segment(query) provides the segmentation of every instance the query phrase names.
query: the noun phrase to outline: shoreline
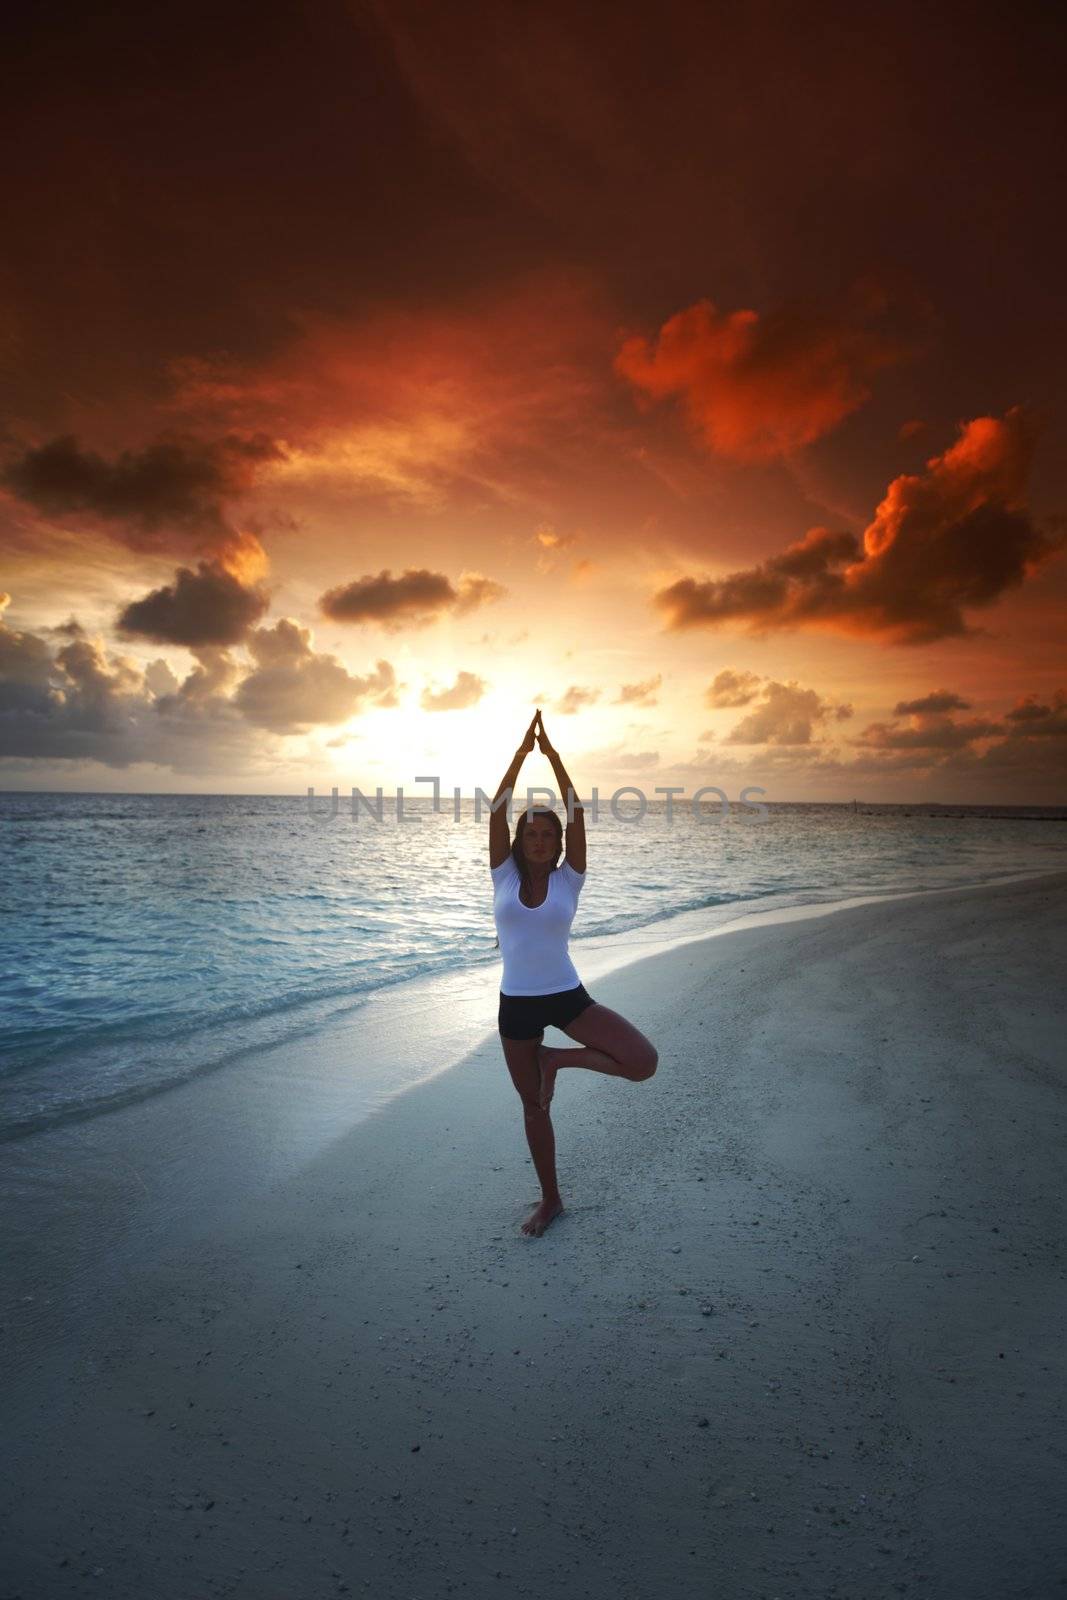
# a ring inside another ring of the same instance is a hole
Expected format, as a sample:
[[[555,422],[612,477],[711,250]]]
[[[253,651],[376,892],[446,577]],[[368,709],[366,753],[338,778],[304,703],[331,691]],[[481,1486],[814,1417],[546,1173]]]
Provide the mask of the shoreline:
[[[371,1022],[379,1057],[388,1051],[389,1028],[401,1032],[406,1000],[416,996],[415,1005],[433,1007],[439,990],[439,1010],[450,1014],[471,988],[488,994],[491,1028],[495,1026],[495,1002],[500,960],[496,956],[460,967],[422,971],[411,977],[359,992],[346,1002],[335,994],[302,1004],[308,1020],[281,1039],[246,1042],[225,1057],[190,1070],[185,1076],[132,1088],[111,1100],[73,1107],[36,1124],[23,1123],[0,1131],[0,1149],[114,1115],[174,1093],[192,1089],[202,1080],[301,1051],[305,1041],[338,1040],[366,1023],[365,1010],[384,1014]],[[776,890],[766,895],[671,911],[632,927],[607,933],[574,936],[571,946],[594,982],[642,959],[725,933],[834,913],[857,906],[1029,880],[1067,869],[1048,867],[955,884],[844,896],[823,901],[794,902],[795,890]],[[476,1020],[449,1047],[454,1058],[436,1070],[446,1070],[476,1043]],[[411,1087],[405,1080],[390,1091],[385,1078],[374,1084],[373,1104]],[[401,1014],[391,1025],[388,1013],[394,1003]]]
[[[538,1241],[517,1232],[537,1194],[514,1094],[491,1034],[454,1067],[393,1096],[263,1194],[205,1208],[198,1224],[163,1229],[104,1307],[61,1297],[32,1349],[11,1306],[5,1338],[21,1348],[9,1477],[9,1583],[59,1600],[103,1583],[111,1596],[385,1594],[569,1592],[630,1597],[713,1586],[736,1597],[928,1594],[936,1600],[1004,1600],[1049,1592],[1063,1572],[1062,1488],[1065,1148],[1062,975],[1067,872],[1005,885],[923,892],[688,942],[597,979],[603,1001],[632,1016],[660,1048],[660,1071],[644,1084],[561,1070],[553,1110],[565,1212]]]
[[[116,1106],[3,1142],[8,1255],[12,1265],[7,1303],[45,1305],[48,1285],[68,1277],[83,1282],[87,1301],[104,1278],[137,1269],[173,1230],[196,1225],[203,1212],[257,1199],[399,1098],[457,1069],[480,1048],[500,1052],[495,1026],[499,960],[446,973],[425,974],[375,992],[317,1028]],[[584,983],[595,986],[594,997],[620,974],[658,957],[664,960],[725,936],[816,922],[869,906],[922,901],[984,888],[1041,881],[1058,874],[1042,871],[976,884],[781,906],[755,900],[678,913],[638,929],[575,941]],[[427,1074],[424,1045],[431,1036],[438,1049],[437,1065]],[[709,929],[709,914],[722,920]],[[570,1042],[556,1030],[556,1043]]]

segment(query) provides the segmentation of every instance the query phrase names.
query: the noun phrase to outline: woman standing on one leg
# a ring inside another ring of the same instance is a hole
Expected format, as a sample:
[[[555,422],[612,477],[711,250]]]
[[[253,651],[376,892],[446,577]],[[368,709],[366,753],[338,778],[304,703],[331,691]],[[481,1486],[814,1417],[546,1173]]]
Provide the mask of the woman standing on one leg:
[[[659,1055],[649,1040],[622,1015],[594,1001],[582,985],[568,953],[568,937],[587,872],[584,814],[574,793],[573,820],[567,826],[565,860],[560,864],[564,828],[554,810],[531,808],[517,819],[514,842],[510,838],[505,800],[514,789],[519,770],[536,739],[551,764],[566,805],[574,789],[555,748],[549,743],[538,709],[494,797],[490,821],[490,866],[494,887],[494,914],[503,961],[498,1023],[508,1069],[523,1104],[525,1132],[542,1191],[542,1200],[522,1226],[525,1234],[539,1236],[563,1208],[556,1177],[554,1132],[549,1112],[556,1074],[562,1067],[581,1067],[639,1082],[654,1075]],[[549,1049],[540,1042],[549,1023],[581,1043],[580,1049]]]

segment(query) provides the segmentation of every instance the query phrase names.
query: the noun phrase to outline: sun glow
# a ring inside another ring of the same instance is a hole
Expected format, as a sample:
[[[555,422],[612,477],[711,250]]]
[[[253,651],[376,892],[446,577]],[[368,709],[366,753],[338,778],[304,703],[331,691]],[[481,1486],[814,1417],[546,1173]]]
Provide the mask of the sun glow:
[[[418,695],[408,695],[397,707],[367,709],[320,743],[319,751],[331,785],[364,787],[361,777],[391,796],[398,786],[408,795],[431,795],[432,785],[416,779],[439,779],[443,799],[457,787],[463,796],[472,796],[478,787],[492,797],[506,771],[534,713],[527,681],[500,685],[473,706],[453,711],[428,711],[421,706]],[[591,716],[583,717],[580,741],[567,737],[575,731],[573,717],[558,717],[551,735],[567,759],[565,746],[574,751],[569,766],[576,783],[580,781],[577,745],[595,744],[604,731],[593,727]],[[548,759],[535,747],[522,765],[519,784],[556,787]]]

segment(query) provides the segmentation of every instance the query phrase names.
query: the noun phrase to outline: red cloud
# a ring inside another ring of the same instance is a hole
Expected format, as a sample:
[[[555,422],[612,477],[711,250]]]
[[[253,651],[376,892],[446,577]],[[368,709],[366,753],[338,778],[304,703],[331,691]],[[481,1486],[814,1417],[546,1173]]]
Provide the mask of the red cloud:
[[[854,535],[815,528],[781,554],[754,567],[712,580],[682,579],[654,595],[673,630],[742,620],[755,632],[806,626],[909,645],[977,632],[965,621],[964,610],[990,605],[1065,547],[1067,532],[1040,530],[1025,510],[1025,487],[1037,433],[1034,416],[1015,406],[1000,419],[982,416],[964,425],[955,445],[930,460],[924,475],[902,475],[893,481],[859,544]]]
[[[443,306],[376,308],[364,318],[334,318],[307,311],[294,318],[295,336],[265,360],[250,364],[223,358],[178,360],[171,365],[178,386],[174,410],[204,426],[252,429],[285,439],[285,458],[270,477],[274,495],[293,487],[362,496],[436,510],[446,503],[531,500],[539,506],[569,459],[572,471],[587,471],[588,439],[602,432],[613,392],[602,362],[614,322],[591,275],[543,268],[488,296],[482,287]]]
[[[723,315],[706,299],[671,317],[661,329],[654,349],[642,335],[628,338],[616,356],[615,370],[651,402],[680,395],[691,423],[713,452],[747,463],[774,460],[825,435],[870,397],[868,380],[877,370],[902,360],[910,351],[901,340],[866,325],[871,308],[885,303],[856,295],[856,311],[839,318],[801,307],[784,307],[764,317],[748,309]]]

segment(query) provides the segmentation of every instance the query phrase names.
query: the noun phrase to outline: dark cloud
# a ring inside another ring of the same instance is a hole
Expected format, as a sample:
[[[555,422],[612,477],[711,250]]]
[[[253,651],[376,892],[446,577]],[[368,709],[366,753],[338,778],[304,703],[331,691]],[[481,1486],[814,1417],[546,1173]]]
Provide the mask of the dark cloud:
[[[51,517],[86,516],[102,524],[126,547],[143,552],[240,551],[249,541],[258,548],[258,540],[235,529],[225,513],[226,502],[251,489],[262,466],[283,456],[281,448],[263,433],[244,438],[234,434],[213,441],[180,434],[165,436],[140,450],[123,450],[113,461],[79,446],[76,436],[69,433],[27,450],[4,466],[0,479],[20,500]]]
[[[166,761],[166,743],[140,668],[126,657],[109,655],[100,642],[83,637],[72,639],[53,656],[44,640],[9,628],[0,620],[0,757],[6,759],[95,761],[123,770],[139,761]]]
[[[408,568],[395,578],[389,568],[330,589],[320,597],[319,606],[323,614],[335,621],[374,624],[392,632],[426,626],[448,611],[461,615],[502,597],[507,592],[503,586],[478,573],[463,573],[457,588],[444,573]]]
[[[1058,689],[1046,703],[1029,696],[1006,712],[1003,721],[1008,736],[994,739],[982,750],[970,738],[948,752],[938,767],[958,781],[965,781],[974,793],[1005,792],[1013,799],[1024,793],[1028,800],[1062,804],[1067,788],[1067,691]]]
[[[193,648],[208,645],[222,646],[238,643],[269,608],[269,596],[260,588],[247,585],[215,559],[198,563],[196,572],[179,567],[173,583],[161,587],[124,607],[115,623],[120,634]]]
[[[906,727],[896,723],[873,723],[868,725],[853,743],[858,746],[881,749],[950,750],[965,747],[976,741],[1003,734],[1005,730],[1004,723],[985,719],[972,719],[967,722],[960,722],[943,715],[929,715],[915,718],[911,726]]]
[[[1053,695],[1051,704],[1040,703],[1034,696],[1027,696],[1010,709],[1005,715],[1005,720],[1013,725],[1012,733],[1015,738],[1059,738],[1067,734],[1067,694],[1063,691],[1058,691]]]
[[[10,628],[2,618],[11,600],[10,594],[0,592],[0,726],[5,743],[12,733],[12,723],[3,719],[25,712],[46,714],[61,703],[52,652],[45,641],[36,635]]]
[[[427,625],[455,603],[456,593],[447,575],[424,569],[407,569],[395,579],[390,569],[382,569],[377,576],[366,575],[345,585],[332,588],[320,596],[319,605],[324,615],[335,621],[378,624],[390,631]]]
[[[907,717],[909,722],[874,722],[865,727],[852,744],[870,750],[933,752],[948,752],[966,749],[976,744],[1011,732],[1009,719],[997,720],[979,717],[961,721],[950,714],[954,711],[971,709],[971,703],[952,691],[940,689],[912,700],[898,702],[894,708],[894,718]]]
[[[819,596],[826,605],[841,587],[841,578],[830,568],[859,557],[859,541],[850,533],[834,533],[822,528],[813,528],[782,554],[768,559],[756,568],[731,574],[719,580],[681,579],[654,595],[655,603],[668,614],[668,628],[678,630],[742,619],[751,621],[753,633],[762,627],[786,625],[775,620],[788,614],[800,594],[814,610]]]
[[[920,715],[924,713],[944,713],[956,710],[966,710],[971,708],[970,702],[966,701],[952,691],[938,690],[916,700],[898,702],[894,708],[894,715]]]
[[[683,579],[655,594],[655,602],[666,613],[670,629],[713,626],[726,621],[746,622],[753,632],[809,626],[913,646],[976,632],[964,619],[967,609],[989,606],[1064,548],[1067,537],[1061,530],[1042,531],[1024,509],[1025,486],[1036,439],[1036,419],[1016,406],[999,419],[984,416],[965,425],[955,445],[929,462],[927,474],[900,476],[891,484],[863,538],[862,554],[853,535],[814,528],[789,549],[754,568],[712,580]]]

